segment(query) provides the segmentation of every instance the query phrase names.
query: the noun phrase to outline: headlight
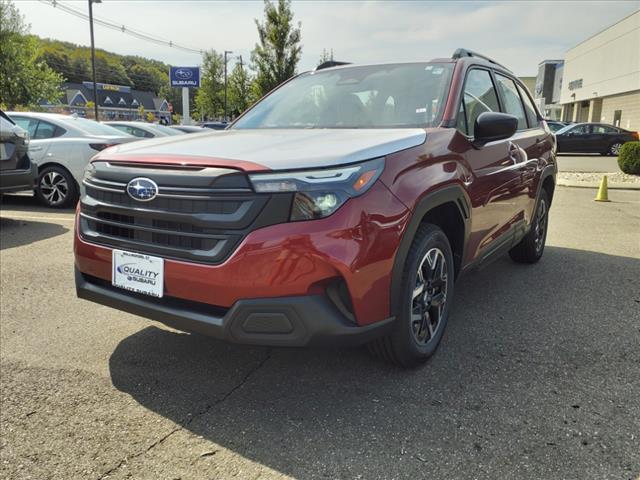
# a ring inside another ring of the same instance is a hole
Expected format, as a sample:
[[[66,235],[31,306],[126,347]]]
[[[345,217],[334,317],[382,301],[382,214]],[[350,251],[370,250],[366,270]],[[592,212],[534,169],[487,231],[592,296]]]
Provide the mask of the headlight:
[[[96,169],[95,165],[91,162],[90,162],[85,166],[84,173],[84,180],[86,180],[92,177]]]
[[[384,165],[384,157],[338,168],[248,175],[256,192],[265,193],[288,192],[295,192],[290,220],[294,221],[315,219],[329,216],[350,198],[362,195],[373,185],[383,171]]]

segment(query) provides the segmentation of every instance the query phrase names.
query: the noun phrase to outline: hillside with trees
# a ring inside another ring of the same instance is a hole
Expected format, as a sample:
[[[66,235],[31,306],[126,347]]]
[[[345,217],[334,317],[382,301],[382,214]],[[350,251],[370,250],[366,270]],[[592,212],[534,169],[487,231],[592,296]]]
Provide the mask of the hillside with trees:
[[[64,81],[78,83],[91,80],[92,75],[90,47],[58,40],[41,38],[30,34],[28,25],[12,0],[0,0],[0,103],[10,107],[37,108],[41,100],[55,102],[62,94],[61,86]],[[295,22],[290,0],[265,1],[263,21],[255,19],[259,39],[251,54],[251,65],[246,65],[236,61],[234,66],[228,64],[228,113],[233,118],[240,114],[259,98],[295,74],[301,53],[301,24]],[[182,114],[181,89],[169,87],[169,65],[160,61],[132,55],[121,55],[101,49],[95,49],[97,82],[128,86],[138,90],[150,91],[172,103],[176,113]],[[201,69],[201,87],[192,92],[190,109],[193,117],[220,118],[224,115],[224,60],[222,54],[212,49],[203,54]]]

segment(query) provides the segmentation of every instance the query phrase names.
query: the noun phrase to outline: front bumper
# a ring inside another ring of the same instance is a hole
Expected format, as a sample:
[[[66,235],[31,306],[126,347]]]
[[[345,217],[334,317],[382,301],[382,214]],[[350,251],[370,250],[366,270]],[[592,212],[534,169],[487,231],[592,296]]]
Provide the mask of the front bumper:
[[[83,274],[76,268],[75,273],[76,288],[78,297],[137,315],[156,320],[179,330],[199,333],[235,343],[276,346],[336,346],[359,345],[388,332],[392,325],[392,318],[364,326],[358,326],[348,321],[324,295],[315,295],[239,300],[229,309],[215,309],[208,305],[167,297],[158,299],[121,290],[100,279]]]

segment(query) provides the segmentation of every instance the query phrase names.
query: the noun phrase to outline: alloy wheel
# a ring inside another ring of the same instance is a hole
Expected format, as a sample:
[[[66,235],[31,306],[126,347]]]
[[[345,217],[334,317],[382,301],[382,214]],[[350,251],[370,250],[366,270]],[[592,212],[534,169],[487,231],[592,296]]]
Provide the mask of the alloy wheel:
[[[67,181],[64,176],[59,173],[51,170],[43,175],[40,181],[39,187],[42,195],[48,204],[54,206],[64,202],[69,192],[69,186]]]
[[[443,313],[447,298],[447,263],[443,252],[438,248],[430,248],[419,264],[416,279],[416,284],[412,293],[411,306],[411,326],[414,339],[420,344],[424,345],[435,337],[441,324]]]
[[[620,143],[614,143],[610,148],[610,152],[611,154],[616,156],[619,155],[620,150],[622,146],[622,144]]]
[[[547,207],[546,202],[544,198],[540,199],[540,200],[536,216],[536,220],[534,232],[534,243],[536,252],[540,252],[543,248],[546,234],[547,224]]]

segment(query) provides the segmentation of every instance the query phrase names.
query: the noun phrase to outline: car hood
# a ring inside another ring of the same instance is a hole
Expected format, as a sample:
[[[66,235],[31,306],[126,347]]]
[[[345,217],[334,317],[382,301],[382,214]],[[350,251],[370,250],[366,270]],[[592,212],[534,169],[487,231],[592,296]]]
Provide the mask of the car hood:
[[[426,138],[426,130],[418,128],[403,129],[265,129],[247,130],[243,129],[215,131],[205,134],[166,137],[129,143],[112,147],[98,155],[95,160],[157,162],[209,166],[232,166],[246,170],[278,170],[326,167],[356,162],[383,156],[422,144]]]

